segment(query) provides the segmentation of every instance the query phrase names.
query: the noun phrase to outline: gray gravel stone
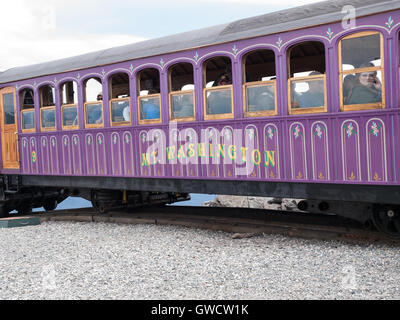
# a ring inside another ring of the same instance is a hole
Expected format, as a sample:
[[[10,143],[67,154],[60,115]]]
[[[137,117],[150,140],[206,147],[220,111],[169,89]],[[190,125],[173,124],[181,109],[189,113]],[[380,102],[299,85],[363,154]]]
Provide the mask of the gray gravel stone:
[[[303,240],[274,235],[261,235],[250,238],[233,240],[232,235],[227,233],[170,226],[140,225],[126,225],[99,223],[46,222],[39,226],[0,230],[0,299],[305,299],[400,299],[400,249],[392,246],[376,245],[355,245],[334,241]]]

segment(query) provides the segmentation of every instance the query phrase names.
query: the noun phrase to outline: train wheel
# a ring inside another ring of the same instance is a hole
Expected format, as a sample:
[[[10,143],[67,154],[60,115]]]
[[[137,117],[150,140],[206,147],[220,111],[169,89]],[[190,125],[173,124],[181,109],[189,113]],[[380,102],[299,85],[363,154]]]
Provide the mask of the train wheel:
[[[29,204],[22,205],[17,208],[18,214],[28,214],[32,213],[32,204],[28,203]]]
[[[373,220],[376,227],[379,231],[393,238],[400,238],[400,216],[399,211],[386,207],[381,207],[376,209],[373,214]]]
[[[44,201],[43,206],[46,211],[52,211],[56,209],[58,204],[57,200],[55,199],[48,199]]]

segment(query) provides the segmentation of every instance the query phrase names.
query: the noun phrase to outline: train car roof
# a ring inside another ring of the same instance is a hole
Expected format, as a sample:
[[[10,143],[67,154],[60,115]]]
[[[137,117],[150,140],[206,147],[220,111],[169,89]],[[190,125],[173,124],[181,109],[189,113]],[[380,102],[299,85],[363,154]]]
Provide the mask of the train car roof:
[[[101,66],[119,62],[174,52],[192,48],[212,45],[259,36],[267,35],[296,29],[340,21],[343,17],[342,10],[343,6],[348,5],[354,6],[358,17],[396,9],[400,9],[400,0],[330,0],[316,3],[239,20],[229,23],[150,40],[139,42],[132,44],[94,52],[64,59],[27,66],[13,68],[0,73],[0,83],[5,83],[47,75]]]

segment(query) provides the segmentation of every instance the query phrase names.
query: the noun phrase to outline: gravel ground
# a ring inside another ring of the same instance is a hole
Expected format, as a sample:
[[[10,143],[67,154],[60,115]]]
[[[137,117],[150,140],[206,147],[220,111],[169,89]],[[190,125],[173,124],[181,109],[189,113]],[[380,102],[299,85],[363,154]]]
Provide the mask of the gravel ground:
[[[102,223],[81,223],[47,222],[38,226],[0,230],[0,299],[221,299],[400,299],[400,248],[381,245],[355,245],[334,241],[301,240],[274,235],[263,235],[247,239],[233,240],[229,233],[193,229],[171,226],[106,224]]]

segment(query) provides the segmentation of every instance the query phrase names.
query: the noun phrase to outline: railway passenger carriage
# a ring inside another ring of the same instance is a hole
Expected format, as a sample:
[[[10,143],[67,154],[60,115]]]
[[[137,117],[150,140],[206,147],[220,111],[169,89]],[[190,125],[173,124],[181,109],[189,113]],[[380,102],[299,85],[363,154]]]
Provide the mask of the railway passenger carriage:
[[[400,236],[400,145],[398,141],[400,127],[399,62],[400,1],[357,1],[350,1],[356,13],[356,21],[349,21],[348,1],[329,1],[241,20],[228,24],[38,65],[11,69],[0,73],[1,117],[1,166],[3,215],[12,209],[26,210],[43,204],[50,209],[70,194],[89,198],[99,210],[133,201],[138,204],[184,200],[189,192],[286,197],[311,200],[303,203],[303,209],[336,213],[364,222],[373,220],[379,229],[395,236]],[[89,83],[97,83],[97,93],[90,92]],[[369,81],[368,90],[362,87],[362,81]],[[252,148],[246,148],[245,141],[251,142]],[[243,174],[245,165],[252,170]],[[158,144],[162,149],[151,148]]]

